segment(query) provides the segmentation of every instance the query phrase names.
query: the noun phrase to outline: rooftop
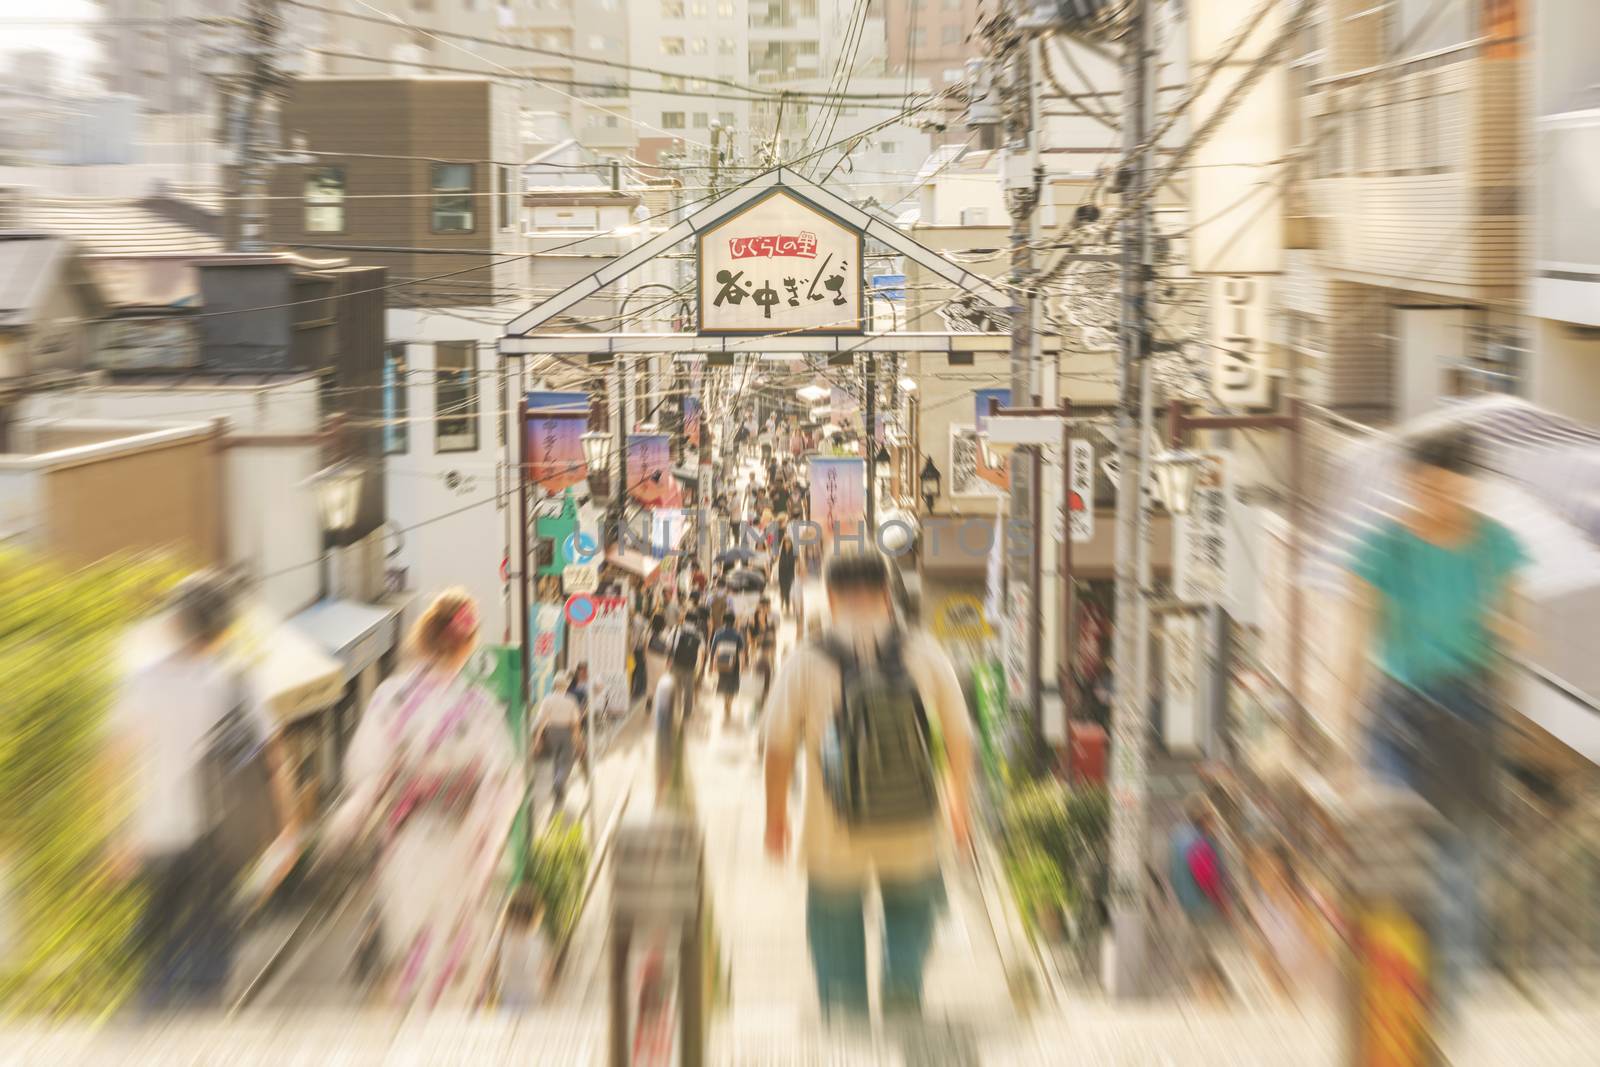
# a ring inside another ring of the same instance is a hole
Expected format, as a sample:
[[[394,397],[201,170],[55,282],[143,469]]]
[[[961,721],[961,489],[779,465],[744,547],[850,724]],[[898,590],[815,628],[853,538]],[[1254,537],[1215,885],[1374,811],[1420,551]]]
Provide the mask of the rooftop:
[[[28,199],[24,212],[29,228],[71,238],[85,255],[118,256],[185,253],[190,254],[220,253],[227,248],[220,236],[200,230],[154,211],[139,201],[90,198],[41,197]]]

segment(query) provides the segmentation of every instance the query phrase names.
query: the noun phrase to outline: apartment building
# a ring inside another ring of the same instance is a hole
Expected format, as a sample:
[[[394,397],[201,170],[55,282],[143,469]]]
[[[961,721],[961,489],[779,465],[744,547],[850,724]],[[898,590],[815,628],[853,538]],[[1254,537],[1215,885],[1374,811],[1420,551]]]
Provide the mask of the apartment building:
[[[566,117],[574,134],[584,146],[608,155],[623,156],[634,154],[641,132],[635,124],[630,74],[614,64],[625,64],[656,52],[652,41],[647,52],[634,50],[630,28],[640,5],[639,0],[522,0],[506,8],[509,24],[501,30],[503,37],[530,51],[494,55],[534,79],[523,86],[523,107],[536,112],[552,112]],[[638,84],[655,85],[659,79],[637,74]]]
[[[720,124],[739,152],[751,146],[750,104],[745,95],[723,83],[745,84],[748,80],[749,51],[752,32],[748,0],[632,0],[627,27],[630,52],[639,64],[670,72],[670,76],[635,75],[633,95],[639,158],[654,163],[664,154],[682,154],[687,148],[703,155],[710,147],[712,123]]]
[[[1529,64],[1531,194],[1534,214],[1528,296],[1533,357],[1527,373],[1527,396],[1536,403],[1591,423],[1600,423],[1600,198],[1595,195],[1595,166],[1600,157],[1600,60],[1593,43],[1600,39],[1600,5],[1553,0],[1537,0],[1531,6],[1530,25],[1535,61]]]
[[[484,603],[487,633],[504,629],[501,566],[507,538],[502,484],[509,415],[495,342],[505,322],[532,300],[529,249],[522,232],[521,131],[517,89],[489,78],[324,78],[299,79],[283,105],[283,128],[299,138],[315,162],[277,167],[271,183],[269,240],[292,251],[347,257],[353,263],[387,268],[386,346],[374,422],[381,423],[389,520],[402,531],[390,562],[404,588],[424,594],[452,584],[467,587]]]
[[[1292,66],[1292,122],[1299,147],[1296,177],[1290,196],[1290,240],[1276,302],[1279,337],[1301,369],[1303,392],[1317,403],[1375,417],[1405,418],[1430,409],[1444,396],[1483,389],[1518,389],[1531,340],[1522,312],[1529,196],[1534,180],[1526,131],[1528,48],[1510,4],[1472,0],[1400,0],[1377,6],[1360,0],[1327,0]]]
[[[913,76],[925,79],[937,89],[961,80],[965,60],[982,53],[982,43],[974,38],[984,0],[882,0],[889,70],[903,72],[909,69]]]

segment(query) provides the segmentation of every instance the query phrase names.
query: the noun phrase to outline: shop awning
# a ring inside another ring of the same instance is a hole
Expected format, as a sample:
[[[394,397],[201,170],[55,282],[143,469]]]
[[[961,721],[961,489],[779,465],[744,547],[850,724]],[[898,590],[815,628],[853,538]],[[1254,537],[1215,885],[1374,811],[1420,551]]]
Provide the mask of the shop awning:
[[[288,725],[333,705],[342,695],[345,682],[342,665],[307,637],[258,608],[246,608],[237,627],[237,652],[246,663],[246,672],[255,694],[268,708],[279,725]],[[137,670],[177,651],[178,642],[168,617],[163,614],[132,627],[123,644],[123,663],[128,670]]]
[[[607,548],[605,559],[607,565],[614,566],[642,581],[648,580],[660,566],[660,561],[649,555],[631,549],[619,550],[614,546]]]
[[[340,599],[321,600],[293,617],[289,624],[310,639],[320,648],[340,661],[343,666],[343,682],[349,681],[397,644],[399,607],[364,603]]]

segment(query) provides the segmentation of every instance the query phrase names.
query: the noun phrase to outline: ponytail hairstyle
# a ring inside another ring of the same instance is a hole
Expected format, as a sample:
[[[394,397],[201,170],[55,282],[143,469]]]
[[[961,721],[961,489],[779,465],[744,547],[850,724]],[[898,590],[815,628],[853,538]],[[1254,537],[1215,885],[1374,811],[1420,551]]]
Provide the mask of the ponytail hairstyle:
[[[479,616],[476,603],[464,589],[452,588],[439,593],[413,627],[410,638],[413,651],[420,658],[429,662],[448,660],[474,644],[479,630]]]

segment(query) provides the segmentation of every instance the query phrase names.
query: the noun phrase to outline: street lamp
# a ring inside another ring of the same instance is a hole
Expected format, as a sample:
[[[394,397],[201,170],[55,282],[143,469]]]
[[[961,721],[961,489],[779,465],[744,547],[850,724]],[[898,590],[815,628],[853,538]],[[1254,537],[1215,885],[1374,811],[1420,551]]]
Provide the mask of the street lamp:
[[[600,494],[600,488],[611,488],[611,435],[602,430],[590,430],[577,439],[584,449],[584,465],[589,473],[589,497],[594,498]]]
[[[1154,458],[1154,473],[1159,493],[1168,511],[1174,516],[1187,514],[1191,504],[1199,473],[1205,461],[1199,453],[1183,448],[1170,448]]]
[[[361,467],[347,460],[329,466],[312,475],[304,484],[310,487],[315,493],[321,527],[325,535],[337,535],[349,529],[355,522],[360,500],[363,472]],[[329,598],[332,594],[332,550],[330,545],[323,552],[320,571],[321,596]]]
[[[919,477],[920,489],[927,511],[930,515],[934,512],[935,504],[940,494],[942,479],[941,473],[935,464],[931,456],[927,456]]]
[[[340,462],[323,469],[310,477],[306,483],[315,491],[322,528],[326,533],[336,534],[348,529],[354,524],[359,503],[363,473],[360,467],[350,462]]]
[[[608,471],[612,445],[612,433],[592,430],[582,434],[580,438],[584,459],[591,478],[597,473],[603,474]]]

